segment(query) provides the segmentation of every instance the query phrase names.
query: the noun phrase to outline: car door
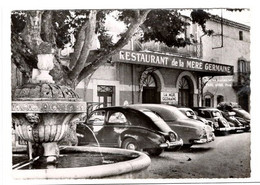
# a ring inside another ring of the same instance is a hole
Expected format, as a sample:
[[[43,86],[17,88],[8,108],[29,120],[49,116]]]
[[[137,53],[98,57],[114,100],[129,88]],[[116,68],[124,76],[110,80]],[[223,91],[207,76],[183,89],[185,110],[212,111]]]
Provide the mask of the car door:
[[[120,147],[119,145],[119,141],[121,133],[127,129],[128,122],[124,113],[119,111],[108,111],[106,117],[105,123],[103,128],[97,133],[97,137],[99,140],[102,146],[107,147]]]

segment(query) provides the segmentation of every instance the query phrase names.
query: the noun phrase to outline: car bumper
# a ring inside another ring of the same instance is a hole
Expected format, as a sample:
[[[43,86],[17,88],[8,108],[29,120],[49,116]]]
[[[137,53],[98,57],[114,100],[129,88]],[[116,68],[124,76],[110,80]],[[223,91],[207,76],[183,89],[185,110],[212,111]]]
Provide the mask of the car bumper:
[[[239,127],[231,127],[231,130],[244,130],[246,128],[243,126]]]
[[[231,130],[230,126],[229,128],[215,128],[215,131],[231,131]]]
[[[215,136],[213,133],[212,135],[207,137],[208,138],[203,138],[195,140],[193,140],[193,143],[196,144],[202,144],[211,142],[215,140]]]
[[[183,144],[183,140],[181,138],[179,141],[171,142],[168,141],[164,143],[160,144],[160,148],[174,148],[180,146],[184,145]]]

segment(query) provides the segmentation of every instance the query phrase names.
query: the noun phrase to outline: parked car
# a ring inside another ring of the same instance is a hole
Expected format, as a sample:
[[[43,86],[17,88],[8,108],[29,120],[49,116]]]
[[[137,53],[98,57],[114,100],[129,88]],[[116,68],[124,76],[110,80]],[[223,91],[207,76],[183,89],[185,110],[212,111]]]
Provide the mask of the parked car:
[[[141,107],[146,108],[154,112],[164,119],[164,121],[183,139],[184,146],[186,147],[190,147],[195,144],[200,144],[207,143],[213,141],[215,137],[213,131],[213,129],[209,126],[199,121],[191,119],[186,116],[175,107],[169,105],[159,104],[135,104],[129,106],[134,107]]]
[[[245,126],[239,121],[238,120],[235,116],[236,113],[234,112],[229,112],[221,111],[221,112],[223,116],[229,123],[232,128],[236,127],[234,128],[237,128],[232,131],[237,132],[239,131],[240,132],[245,130]]]
[[[77,127],[78,141],[79,145],[92,145],[106,147],[116,147],[135,150],[145,151],[151,155],[160,155],[165,148],[177,148],[183,145],[182,139],[158,116],[151,111],[143,108],[139,108],[120,106],[113,107],[99,108],[92,112],[84,123],[79,123]]]
[[[241,106],[236,103],[232,102],[222,102],[217,105],[217,107],[218,109],[223,111],[226,112],[235,112],[235,118],[246,128],[243,130],[248,131],[251,129],[250,123],[251,121],[251,117],[249,113],[243,109],[242,110]]]
[[[200,116],[197,116],[194,111],[190,108],[184,107],[178,107],[179,110],[185,115],[189,118],[197,120],[202,122],[203,123],[212,127],[212,129],[214,129],[213,122],[204,118]]]
[[[200,107],[192,108],[198,116],[200,116],[213,122],[215,133],[220,134],[224,134],[224,135],[229,133],[230,131],[235,129],[235,127],[231,127],[230,123],[224,118],[221,112],[221,111],[216,108]]]

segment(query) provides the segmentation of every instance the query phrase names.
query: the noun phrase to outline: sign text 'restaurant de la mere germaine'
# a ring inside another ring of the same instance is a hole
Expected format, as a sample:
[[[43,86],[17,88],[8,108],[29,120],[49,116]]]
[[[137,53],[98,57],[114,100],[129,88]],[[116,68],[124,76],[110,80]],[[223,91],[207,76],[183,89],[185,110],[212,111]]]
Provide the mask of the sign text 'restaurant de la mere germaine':
[[[148,52],[140,52],[124,50],[120,50],[117,54],[113,56],[113,61],[118,62],[130,63],[135,64],[154,66],[161,67],[172,68],[189,70],[207,72],[219,73],[223,74],[232,75],[233,73],[233,66],[203,61],[198,59],[168,55],[163,54]]]

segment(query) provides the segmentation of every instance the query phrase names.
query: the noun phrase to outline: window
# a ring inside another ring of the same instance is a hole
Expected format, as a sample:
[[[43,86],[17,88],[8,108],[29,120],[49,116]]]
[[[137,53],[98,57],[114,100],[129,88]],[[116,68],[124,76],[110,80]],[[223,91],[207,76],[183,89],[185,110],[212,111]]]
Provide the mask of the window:
[[[250,72],[250,63],[249,61],[243,60],[239,59],[241,60],[238,60],[238,83],[241,84],[248,83],[250,79],[249,80],[250,76],[249,78]]]
[[[250,63],[248,61],[242,60],[238,60],[238,72],[243,73],[251,72],[250,71]]]
[[[109,123],[126,123],[127,121],[127,120],[124,114],[120,112],[116,112],[114,113],[109,117],[108,122]]]
[[[207,107],[211,107],[211,98],[205,98],[205,106]]]
[[[205,118],[211,118],[211,116],[209,112],[207,111],[202,111],[202,115],[203,114]]]
[[[94,132],[97,132],[98,131],[103,127],[105,119],[105,111],[94,111],[87,120],[87,123]]]
[[[222,117],[222,114],[218,111],[213,111],[212,113],[213,117]]]
[[[114,86],[108,86],[102,85],[98,85],[97,87],[97,91],[99,104],[101,104],[104,106],[102,107],[107,107],[115,105],[114,104]]]
[[[224,96],[220,95],[218,95],[217,98],[217,104],[218,104],[224,101]]]
[[[239,40],[243,40],[243,31],[239,31]]]

